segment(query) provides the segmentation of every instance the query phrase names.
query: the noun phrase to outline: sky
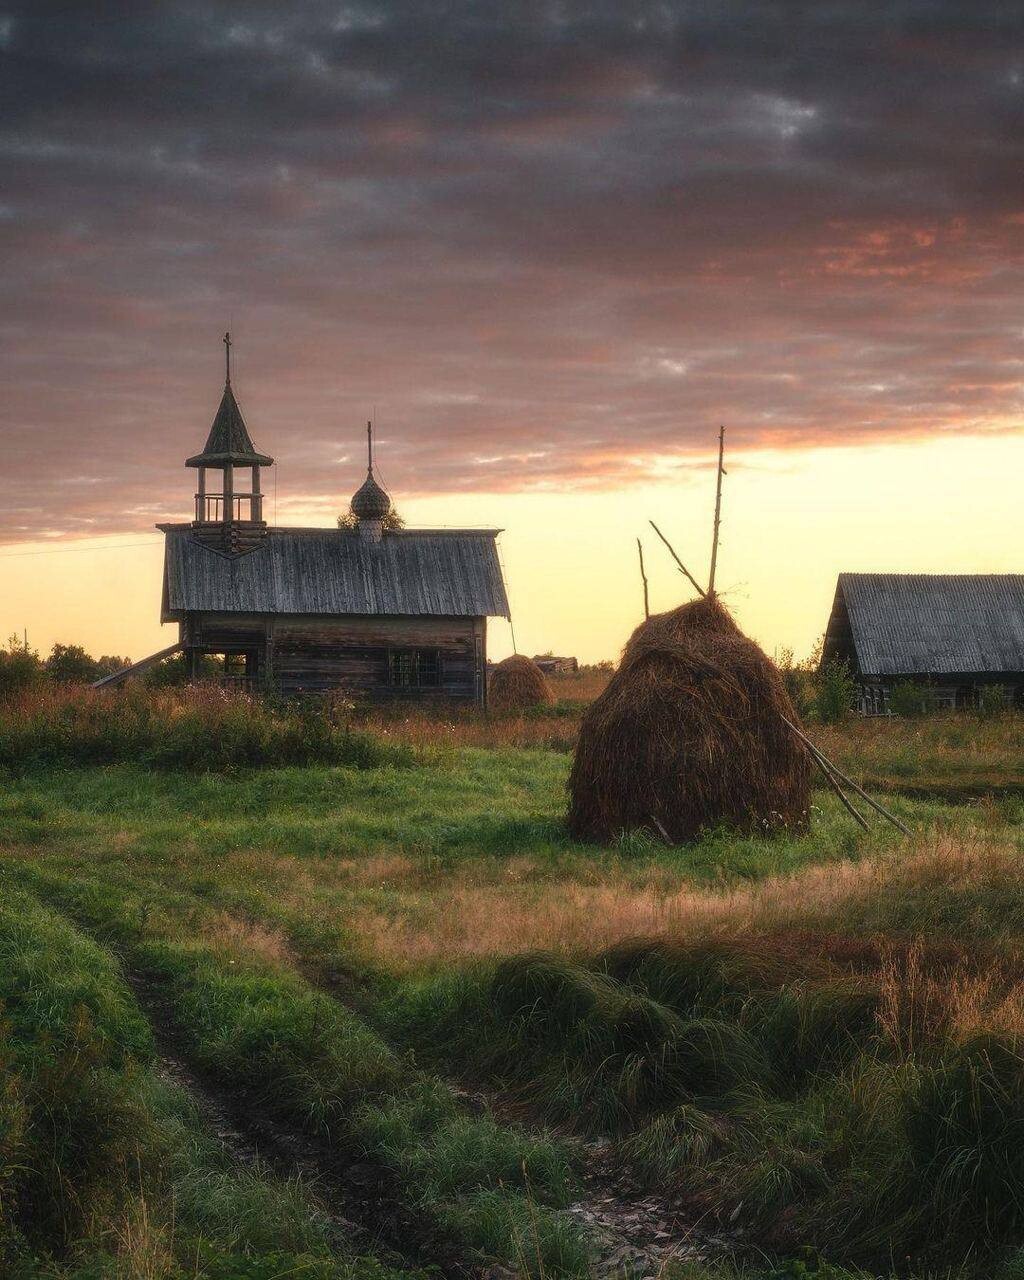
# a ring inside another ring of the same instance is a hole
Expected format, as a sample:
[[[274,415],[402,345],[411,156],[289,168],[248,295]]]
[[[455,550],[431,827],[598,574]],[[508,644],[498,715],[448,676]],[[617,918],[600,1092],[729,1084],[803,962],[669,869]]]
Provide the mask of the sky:
[[[363,477],[363,423],[375,417],[381,472],[408,523],[500,526],[519,649],[613,658],[641,611],[635,537],[643,536],[656,608],[686,599],[686,587],[646,523],[654,517],[699,578],[707,572],[717,426],[727,426],[728,462],[719,582],[743,623],[767,647],[807,652],[824,627],[838,571],[1015,571],[1021,569],[1024,340],[1024,3],[949,0],[657,3],[379,3],[0,0],[0,628],[46,650],[56,639],[137,657],[174,639],[158,626],[161,550],[156,521],[189,518],[194,477],[181,464],[202,445],[221,394],[224,329],[233,331],[234,385],[256,445],[278,459],[267,480],[268,512],[279,523],[331,524]],[[509,627],[493,624],[493,652],[512,650]]]

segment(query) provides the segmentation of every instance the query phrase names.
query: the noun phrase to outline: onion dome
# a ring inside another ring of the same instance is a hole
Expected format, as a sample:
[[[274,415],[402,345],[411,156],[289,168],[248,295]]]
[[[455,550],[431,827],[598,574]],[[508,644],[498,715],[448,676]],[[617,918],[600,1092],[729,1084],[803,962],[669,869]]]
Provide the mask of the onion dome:
[[[377,482],[370,469],[366,479],[351,500],[351,512],[359,519],[369,519],[384,520],[391,512],[391,501],[389,496]]]

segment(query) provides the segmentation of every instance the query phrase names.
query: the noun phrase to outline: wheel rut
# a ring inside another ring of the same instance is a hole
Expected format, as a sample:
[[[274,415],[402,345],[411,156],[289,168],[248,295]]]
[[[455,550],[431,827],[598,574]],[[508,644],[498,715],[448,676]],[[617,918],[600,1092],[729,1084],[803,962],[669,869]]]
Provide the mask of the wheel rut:
[[[241,1165],[302,1181],[329,1225],[332,1238],[348,1252],[364,1250],[393,1267],[415,1271],[427,1269],[440,1280],[476,1280],[484,1270],[469,1263],[451,1243],[407,1208],[388,1168],[365,1158],[356,1158],[326,1138],[314,1135],[267,1112],[265,1098],[249,1088],[229,1088],[193,1064],[167,999],[158,985],[122,966],[123,973],[152,1029],[161,1075],[187,1092],[223,1148]]]
[[[643,1187],[615,1157],[614,1145],[609,1140],[590,1140],[539,1125],[528,1106],[519,1105],[500,1092],[442,1074],[441,1078],[462,1110],[477,1116],[488,1115],[503,1125],[563,1141],[577,1154],[581,1183],[578,1196],[561,1212],[579,1224],[588,1240],[594,1260],[591,1273],[595,1280],[619,1280],[626,1274],[633,1280],[659,1280],[667,1264],[675,1262],[710,1263],[734,1256],[741,1242],[720,1231],[714,1232],[703,1226],[684,1197],[655,1193]],[[366,1009],[354,995],[354,985],[344,978],[301,965],[304,976],[355,1016],[366,1018]],[[499,1280],[503,1268],[491,1268],[490,1280]],[[401,1045],[389,1044],[394,1052],[402,1052]]]

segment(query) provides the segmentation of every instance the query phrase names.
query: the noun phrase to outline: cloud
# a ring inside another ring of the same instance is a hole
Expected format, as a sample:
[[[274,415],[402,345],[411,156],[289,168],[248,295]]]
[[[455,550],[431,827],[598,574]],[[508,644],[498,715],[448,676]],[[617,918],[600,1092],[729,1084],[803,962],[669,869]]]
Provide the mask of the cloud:
[[[281,496],[345,500],[360,478],[352,442],[375,404],[389,479],[399,494],[612,485],[666,475],[665,459],[705,451],[720,420],[729,423],[732,447],[798,448],[1009,428],[1021,410],[1021,220],[1024,215],[1024,10],[1017,4],[916,0],[884,6],[850,1],[802,12],[767,3],[423,3],[132,2],[92,7],[23,0],[0,6],[0,153],[6,176],[1,232],[5,537],[130,528],[188,510],[188,477],[178,465],[203,439],[218,398],[219,336],[229,323],[237,333],[238,388],[255,438],[278,458]]]

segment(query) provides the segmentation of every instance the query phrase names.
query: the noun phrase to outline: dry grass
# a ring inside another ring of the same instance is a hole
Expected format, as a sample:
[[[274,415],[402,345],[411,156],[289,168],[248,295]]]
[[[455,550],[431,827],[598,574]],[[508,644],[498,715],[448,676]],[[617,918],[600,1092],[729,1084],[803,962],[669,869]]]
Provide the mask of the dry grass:
[[[933,832],[898,847],[889,859],[833,863],[770,878],[754,885],[715,890],[679,886],[678,877],[653,867],[645,884],[626,868],[604,870],[600,883],[532,878],[540,870],[524,859],[508,867],[505,883],[471,883],[447,878],[445,892],[434,899],[412,895],[385,912],[372,905],[354,906],[350,922],[370,959],[392,972],[442,968],[488,957],[542,950],[569,955],[587,954],[630,937],[656,937],[689,943],[704,938],[770,937],[780,950],[788,949],[777,939],[797,938],[796,952],[807,945],[806,931],[839,936],[855,926],[866,905],[956,889],[980,889],[987,885],[1014,883],[1024,892],[1024,869],[1012,840]],[[1015,1016],[1016,999],[1002,998],[1004,980],[993,969],[981,984],[956,959],[949,960],[935,983],[958,984],[961,1003],[956,1019],[964,1028],[984,1022],[988,1009],[1002,1009],[1001,1017]],[[914,991],[914,961],[895,950],[880,962],[893,976],[895,988]]]
[[[799,719],[776,667],[755,643],[742,634],[726,608],[712,595],[648,619],[635,630],[624,651],[622,663],[602,695],[589,707],[582,721],[569,782],[568,829],[580,839],[610,840],[625,832],[645,829],[677,843],[694,841],[704,831],[722,826],[741,832],[756,833],[805,828],[809,816],[811,767],[806,750],[787,725]]]
[[[555,700],[555,694],[545,675],[533,661],[524,655],[514,654],[495,665],[488,680],[488,703],[492,710],[497,713],[516,712],[552,704]]]

